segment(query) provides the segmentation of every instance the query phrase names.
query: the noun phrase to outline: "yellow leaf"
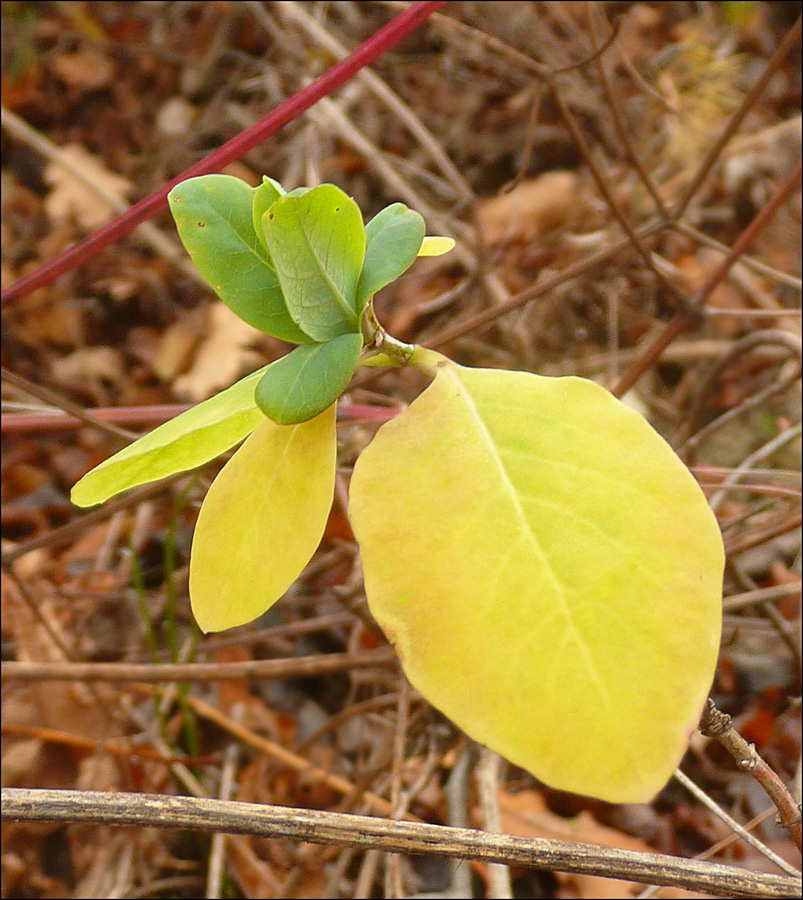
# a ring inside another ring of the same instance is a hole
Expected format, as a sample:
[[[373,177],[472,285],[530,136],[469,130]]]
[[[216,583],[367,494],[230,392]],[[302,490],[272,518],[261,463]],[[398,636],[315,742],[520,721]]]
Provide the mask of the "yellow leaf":
[[[249,622],[264,613],[292,584],[313,555],[321,539],[333,498],[336,454],[335,418],[336,404],[318,416],[295,426],[282,426],[266,419],[254,430],[215,479],[203,503],[196,526],[190,564],[190,597],[194,615],[203,632],[219,631]]]
[[[434,383],[404,412],[382,427],[356,463],[349,494],[352,524],[361,549],[367,596],[372,613],[395,646],[411,683],[466,732],[554,787],[617,802],[645,802],[663,787],[683,756],[711,685],[719,646],[724,555],[719,528],[699,486],[673,451],[643,418],[593,382],[577,378],[549,378],[518,372],[462,368],[441,358]]]

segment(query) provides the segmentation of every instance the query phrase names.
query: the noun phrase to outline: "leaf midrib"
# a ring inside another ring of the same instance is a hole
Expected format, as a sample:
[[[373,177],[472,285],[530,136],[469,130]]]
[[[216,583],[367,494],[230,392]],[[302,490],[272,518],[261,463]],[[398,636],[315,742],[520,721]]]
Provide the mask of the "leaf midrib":
[[[506,490],[522,529],[533,549],[542,562],[557,594],[568,631],[584,655],[589,669],[603,698],[608,702],[609,698],[608,690],[601,677],[582,634],[574,620],[565,590],[554,570],[536,535],[530,526],[514,485],[497,450],[495,443],[466,385],[460,380],[457,368],[453,366],[448,366],[443,369],[453,381],[486,446],[503,485]]]

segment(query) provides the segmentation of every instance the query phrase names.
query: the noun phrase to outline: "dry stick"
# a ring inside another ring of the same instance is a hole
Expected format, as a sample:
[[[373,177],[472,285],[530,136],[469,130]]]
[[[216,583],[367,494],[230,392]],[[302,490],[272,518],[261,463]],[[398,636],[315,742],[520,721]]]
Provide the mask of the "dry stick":
[[[756,837],[749,832],[727,813],[703,790],[694,783],[681,769],[676,769],[673,777],[683,785],[695,798],[726,825],[731,829],[734,835],[739,837],[789,875],[798,875],[798,869],[776,854]]]
[[[639,176],[642,183],[652,198],[659,214],[666,218],[668,213],[665,203],[634,146],[630,138],[629,132],[625,124],[618,97],[612,86],[610,77],[602,53],[595,55],[594,62],[608,107],[612,115],[612,120],[615,132],[621,142],[626,154]],[[588,17],[591,30],[593,44],[598,45],[599,39],[597,18],[595,11],[604,9],[600,4],[588,4]],[[617,30],[614,41],[621,58],[625,56],[618,39],[619,35]],[[628,70],[632,76],[635,66]]]
[[[799,894],[799,879],[753,872],[732,866],[683,859],[662,854],[637,852],[562,841],[489,834],[475,830],[319,811],[206,799],[138,794],[9,788],[2,791],[2,815],[10,822],[89,822],[99,824],[221,831],[267,837],[279,837],[365,849],[376,848],[393,852],[446,856],[570,873],[589,874],[644,883],[676,886],[736,898],[785,898]]]
[[[126,495],[108,500],[103,506],[84,515],[79,519],[37,537],[33,538],[18,546],[3,553],[0,561],[5,568],[28,553],[46,546],[59,546],[74,539],[79,534],[100,522],[114,515],[119,511],[151,498],[166,490],[174,481],[187,476],[188,472],[181,472],[160,481],[132,490]]]
[[[727,597],[723,599],[723,612],[728,613],[736,612],[754,605],[768,603],[788,598],[792,599],[800,597],[802,585],[800,580],[789,584],[783,584],[744,592]]]
[[[117,740],[100,740],[44,727],[3,722],[0,726],[3,734],[32,738],[44,743],[55,744],[95,753],[102,753],[128,760],[143,760],[171,765],[177,763],[198,767],[219,762],[219,755],[214,753],[199,757],[193,757],[160,752]]]
[[[447,780],[444,789],[447,811],[447,822],[450,826],[463,829],[469,826],[469,806],[468,785],[473,755],[467,741],[464,737],[458,745],[457,756]],[[451,878],[446,896],[456,898],[468,898],[473,897],[471,873],[470,868],[455,860],[450,864]]]
[[[756,273],[800,292],[803,288],[803,283],[800,278],[790,274],[782,272],[748,255],[744,255],[739,259],[740,264]],[[726,254],[731,251],[729,247],[684,221],[674,223],[674,227],[676,231],[689,237],[702,244]],[[770,316],[784,314],[800,315],[801,310],[782,308],[763,310],[725,310],[724,313],[733,314],[752,314]]]
[[[779,811],[779,824],[787,830],[799,849],[803,848],[803,830],[801,824],[801,810],[780,778],[757,753],[754,745],[748,743],[733,729],[731,717],[717,709],[713,701],[709,698],[699,727],[702,734],[715,739],[731,754],[740,770],[749,772],[767,793]]]
[[[389,87],[385,81],[369,69],[364,69],[356,75],[356,80],[364,83],[369,89],[404,125],[450,182],[463,202],[473,201],[475,196],[471,187],[432,134],[404,101]],[[348,56],[348,49],[332,35],[297,2],[275,3],[276,11],[284,18],[298,25],[321,46],[330,52],[338,60]],[[264,17],[264,9],[260,3],[249,2],[248,6],[260,22]]]
[[[91,425],[95,425],[99,422],[115,425],[144,426],[157,426],[193,408],[190,404],[166,404],[149,406],[98,408],[82,411],[86,414],[80,418],[56,409],[27,412],[4,412],[0,421],[0,429],[3,434],[71,430],[89,423],[87,417],[92,419]],[[384,421],[398,413],[395,409],[344,403],[340,403],[337,410],[338,420],[367,419],[375,421]]]
[[[480,747],[480,755],[475,774],[485,830],[490,833],[503,833],[499,803],[499,785],[502,759],[496,752],[486,747]],[[497,900],[507,900],[514,897],[510,871],[509,867],[491,863],[488,867],[488,897]]]
[[[799,17],[776,50],[759,78],[748,93],[739,109],[729,120],[724,130],[698,168],[697,172],[671,213],[671,217],[675,222],[680,219],[722,152],[750,110],[760,97],[772,77],[798,40],[801,32],[801,17]],[[734,263],[744,251],[800,180],[800,163],[797,168],[742,233],[720,266],[695,298],[695,308],[700,311],[710,294],[725,276]],[[665,348],[688,327],[693,324],[694,317],[682,311],[677,314],[664,331],[647,349],[640,360],[620,382],[614,391],[617,396],[623,396],[657,360]]]
[[[96,419],[79,405],[74,403],[56,392],[36,384],[2,367],[0,371],[3,381],[45,402],[50,404],[79,419],[86,424],[94,426],[118,440],[122,439],[126,443],[136,439],[137,435],[104,421]]]
[[[397,821],[401,818],[403,770],[406,759],[406,743],[409,718],[410,696],[411,686],[404,675],[400,673],[400,686],[392,739],[392,755],[390,797],[392,808],[391,819]],[[405,894],[401,861],[398,855],[392,854],[386,859],[385,876],[385,896],[391,898],[403,898]]]
[[[738,466],[733,468],[719,486],[719,490],[713,495],[709,503],[713,511],[717,512],[720,506],[725,499],[728,490],[753,468],[758,463],[764,462],[785,446],[799,439],[801,432],[801,422],[773,438],[744,458]],[[772,527],[763,531],[760,540],[765,540],[783,533],[795,525],[795,521],[800,515],[799,511],[794,513],[792,519],[773,523]],[[730,546],[726,548],[729,554],[743,551],[754,544],[745,545],[744,537],[731,542]]]
[[[619,205],[605,176],[596,162],[577,122],[557,84],[553,82],[552,90],[563,117],[595,181],[609,208],[646,265],[674,299],[677,307],[688,315],[693,315],[690,302],[666,277],[655,264],[649,249],[643,242]]]
[[[515,295],[503,303],[479,313],[464,322],[459,322],[435,335],[428,341],[428,345],[435,347],[441,346],[493,322],[504,315],[520,308],[564,283],[585,273],[602,263],[608,261],[619,253],[633,247],[629,237],[625,236],[607,246],[595,251],[551,276],[543,277],[533,286]],[[654,235],[665,227],[663,222],[654,218],[635,230],[641,239]]]
[[[583,273],[632,245],[630,239],[626,237],[609,247],[595,252],[561,272],[520,293],[504,303],[436,335],[432,342],[435,347],[450,342],[520,307],[569,279]],[[724,147],[794,45],[800,33],[801,19],[798,19],[770,59],[764,71],[745,99],[740,109],[729,121],[724,132],[704,160],[682,198],[672,211],[672,217],[676,222],[683,213]],[[472,29],[455,20],[436,15],[432,19],[433,26],[466,35],[516,61],[523,69],[548,80],[551,76],[550,70],[495,38]],[[647,348],[642,359],[618,385],[615,393],[621,397],[655,361],[669,344],[688,327],[689,321],[684,313],[679,313],[662,334]],[[641,239],[663,230],[666,223],[661,219],[655,219],[633,231]],[[709,293],[727,272],[731,264],[719,272],[717,281],[709,288]],[[739,253],[743,253],[747,246],[739,246]],[[706,294],[700,303],[705,303]]]
[[[771,540],[800,528],[803,519],[800,510],[789,514],[775,523],[770,527],[762,529],[756,533],[739,536],[725,541],[725,547],[727,555],[732,557],[755,547],[765,544]],[[777,443],[773,446],[765,445],[764,449],[768,448],[774,451],[787,444],[799,441],[801,436],[801,427],[799,426],[781,435]],[[722,497],[724,492],[719,492],[712,500],[710,505],[713,505],[713,500]]]
[[[800,336],[778,329],[767,329],[749,334],[735,342],[709,370],[699,388],[689,413],[678,435],[678,439],[682,442],[679,449],[688,465],[694,464],[700,446],[711,434],[733,419],[756,407],[769,397],[788,388],[798,377],[803,359],[803,348]],[[755,348],[764,345],[775,345],[787,350],[790,357],[797,358],[798,364],[795,370],[749,397],[745,401],[730,409],[716,419],[695,431],[716,384],[723,372],[735,359]]]
[[[604,174],[596,162],[579,126],[560,89],[556,78],[550,79],[552,91],[559,106],[564,120],[594,179],[609,208],[639,253],[643,261],[674,299],[681,310],[688,310],[689,302],[679,289],[671,283],[657,267],[649,251],[621,208]],[[634,165],[651,195],[655,198],[658,211],[662,218],[667,219],[665,206],[628,140],[616,106],[613,104],[613,119],[615,128],[620,137],[624,134],[625,146]],[[610,101],[613,94],[607,79],[602,59],[602,49],[597,50],[595,46],[594,63]],[[594,45],[598,36],[594,27],[594,16],[590,15]],[[614,40],[617,36],[615,31],[609,40]]]
[[[4,307],[9,302],[51,282],[60,275],[82,264],[110,244],[120,239],[142,222],[152,217],[165,207],[167,195],[173,186],[191,177],[218,171],[268,139],[323,97],[340,87],[358,71],[368,65],[417,28],[438,9],[445,5],[446,0],[422,0],[415,3],[364,42],[346,59],[334,65],[319,78],[278,106],[258,122],[142,200],[108,225],[69,248],[58,256],[17,281],[1,293],[0,301]]]
[[[346,779],[328,772],[279,744],[264,738],[237,723],[210,704],[196,697],[188,696],[185,701],[200,716],[217,725],[244,743],[273,758],[289,768],[319,781],[334,791],[347,798],[355,796],[366,803],[375,811],[384,816],[392,816],[392,804],[384,798],[370,791],[363,790]],[[409,815],[404,818],[417,820],[416,816]]]
[[[709,859],[719,853],[739,840],[739,835],[732,833],[701,853],[697,854],[693,858],[700,861]],[[744,826],[744,830],[749,832],[768,818],[775,813],[774,807],[765,811],[752,819]],[[657,894],[663,888],[656,886],[651,886],[636,896],[635,900],[648,900]]]
[[[315,677],[345,670],[386,665],[396,661],[396,654],[390,647],[357,653],[344,653],[315,656],[222,663],[153,664],[105,663],[43,663],[3,662],[0,666],[1,678],[25,681],[51,680],[74,681],[136,681],[144,683],[175,682],[204,682],[260,678],[262,680],[285,678]]]
[[[350,704],[334,714],[330,715],[324,723],[297,743],[295,748],[297,752],[301,754],[307,751],[309,747],[316,743],[326,734],[339,728],[346,722],[353,718],[361,716],[366,713],[378,711],[391,706],[398,706],[399,700],[399,693],[394,693],[376,696],[360,702]],[[413,696],[418,702],[423,698],[417,693]]]
[[[801,161],[776,190],[772,196],[740,235],[727,255],[700,290],[693,300],[693,308],[700,311],[710,295],[723,279],[742,254],[769,222],[777,210],[788,198],[801,181]],[[642,354],[641,358],[621,380],[613,392],[617,396],[622,396],[638,381],[642,374],[652,367],[669,344],[693,323],[693,316],[681,310]]]
[[[167,404],[163,405],[128,407],[96,408],[89,411],[81,410],[84,414],[80,417],[59,410],[23,412],[4,412],[0,424],[3,434],[71,430],[86,424],[96,425],[101,428],[102,424],[138,426],[136,425],[157,426],[192,408],[189,404]]]
[[[216,832],[212,838],[207,869],[206,890],[205,898],[221,898],[223,894],[223,879],[225,866],[227,835],[221,832]],[[234,790],[235,780],[235,771],[241,747],[237,742],[232,742],[224,752],[224,760],[220,778],[219,794],[218,799],[226,801],[230,799]],[[244,705],[243,701],[238,701],[232,711],[233,720],[239,722],[243,713]]]

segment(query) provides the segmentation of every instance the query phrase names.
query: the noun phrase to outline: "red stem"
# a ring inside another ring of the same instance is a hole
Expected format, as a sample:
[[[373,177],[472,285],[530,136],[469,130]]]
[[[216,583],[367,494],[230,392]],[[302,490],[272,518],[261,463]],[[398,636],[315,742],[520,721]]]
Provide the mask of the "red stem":
[[[136,426],[156,427],[193,407],[184,404],[131,407],[99,408],[88,410],[91,417],[99,421],[129,427]],[[4,413],[0,421],[0,430],[6,434],[69,430],[86,427],[87,423],[73,415],[59,412],[49,412]],[[341,403],[338,407],[338,419],[346,421],[359,420],[369,422],[385,422],[398,415],[399,409],[366,405]]]
[[[142,222],[154,216],[166,205],[166,197],[174,185],[191,177],[218,171],[272,136],[322,98],[330,94],[417,28],[448,0],[423,0],[415,3],[359,46],[350,56],[334,65],[319,78],[281,104],[258,122],[157,190],[137,203],[113,221],[9,286],[0,296],[0,304],[4,306],[13,299],[20,298],[51,282],[59,276],[82,264],[107,246],[119,240]]]

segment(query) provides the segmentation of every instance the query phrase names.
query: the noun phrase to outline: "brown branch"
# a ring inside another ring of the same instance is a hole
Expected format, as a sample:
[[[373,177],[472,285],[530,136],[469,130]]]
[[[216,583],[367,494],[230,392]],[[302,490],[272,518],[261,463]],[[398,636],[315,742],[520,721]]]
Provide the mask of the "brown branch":
[[[107,422],[94,418],[80,406],[57,392],[32,382],[25,378],[3,367],[0,372],[3,381],[28,394],[55,407],[87,424],[98,428],[118,440],[122,440],[124,444],[135,439],[136,435]]]
[[[0,565],[5,568],[26,554],[42,547],[60,546],[74,539],[77,535],[103,521],[120,511],[134,506],[159,494],[169,488],[171,484],[180,478],[185,477],[190,473],[182,472],[167,477],[161,480],[132,489],[123,495],[112,498],[101,506],[85,514],[76,520],[30,539],[19,545],[3,553],[0,559]]]
[[[1,678],[21,681],[46,680],[79,681],[135,681],[147,683],[166,682],[202,682],[257,678],[262,679],[293,678],[318,676],[340,671],[388,664],[396,659],[394,651],[389,648],[356,653],[344,653],[292,658],[223,663],[161,664],[107,663],[41,663],[3,662],[0,666]]]
[[[695,316],[702,309],[711,294],[780,208],[789,198],[794,189],[800,184],[803,171],[800,160],[796,166],[739,236],[724,259],[692,300],[692,313],[686,310],[679,311],[643,354],[641,358],[621,380],[612,392],[617,396],[622,397],[660,357],[668,345],[685,330],[695,324]]]
[[[796,803],[781,779],[758,754],[754,745],[748,743],[732,726],[731,717],[717,709],[713,701],[709,697],[700,725],[700,730],[703,735],[713,738],[725,748],[735,760],[740,770],[750,773],[770,797],[779,812],[778,820],[781,826],[787,830],[800,850],[803,837],[800,805]]]
[[[492,834],[475,830],[319,811],[198,798],[136,794],[8,788],[2,792],[2,815],[6,820],[20,822],[88,822],[98,824],[204,830],[273,838],[277,837],[363,849],[461,858],[562,872],[589,874],[650,884],[675,886],[736,898],[781,898],[798,895],[799,883],[795,878],[759,873],[730,866],[668,856],[561,841]]]

